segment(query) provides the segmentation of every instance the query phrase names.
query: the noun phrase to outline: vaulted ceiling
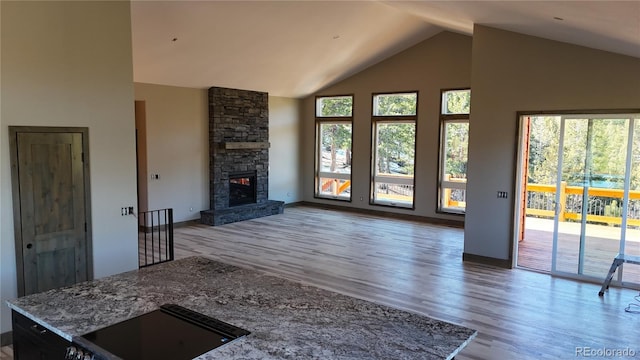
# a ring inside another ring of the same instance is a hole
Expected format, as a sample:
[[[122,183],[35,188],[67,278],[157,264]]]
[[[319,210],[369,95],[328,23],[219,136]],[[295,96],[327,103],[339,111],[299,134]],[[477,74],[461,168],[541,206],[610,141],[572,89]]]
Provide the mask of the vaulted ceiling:
[[[199,88],[218,86],[264,91],[276,96],[302,97],[356,73],[444,30],[472,35],[475,23],[554,40],[566,42],[640,58],[640,0],[628,1],[247,1],[150,1],[132,0],[132,20],[134,81],[148,83]]]

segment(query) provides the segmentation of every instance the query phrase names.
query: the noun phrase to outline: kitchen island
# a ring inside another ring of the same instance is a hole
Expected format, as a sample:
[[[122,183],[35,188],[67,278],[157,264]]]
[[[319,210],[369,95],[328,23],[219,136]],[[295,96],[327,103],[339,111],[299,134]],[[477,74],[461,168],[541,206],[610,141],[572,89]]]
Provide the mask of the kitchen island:
[[[202,257],[192,257],[53,290],[9,301],[9,307],[69,341],[90,332],[152,311],[167,303],[176,304],[250,331],[250,334],[201,355],[198,359],[451,359],[476,336],[475,330],[306,285],[259,272],[218,262]]]

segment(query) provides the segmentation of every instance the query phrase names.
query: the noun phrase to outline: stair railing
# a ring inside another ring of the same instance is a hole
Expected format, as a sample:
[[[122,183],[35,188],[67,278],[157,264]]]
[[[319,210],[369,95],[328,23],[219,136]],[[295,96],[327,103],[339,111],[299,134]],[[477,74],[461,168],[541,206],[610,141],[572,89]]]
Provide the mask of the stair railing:
[[[138,217],[139,221],[138,245],[139,251],[139,268],[143,268],[149,266],[165,262],[174,260],[174,237],[173,208],[140,212]]]

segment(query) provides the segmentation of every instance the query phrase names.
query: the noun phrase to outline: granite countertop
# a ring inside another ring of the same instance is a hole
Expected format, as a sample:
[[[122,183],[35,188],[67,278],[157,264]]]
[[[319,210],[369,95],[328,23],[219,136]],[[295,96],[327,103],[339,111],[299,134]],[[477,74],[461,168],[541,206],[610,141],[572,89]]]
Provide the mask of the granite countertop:
[[[251,334],[208,352],[197,358],[202,360],[215,358],[238,359],[451,359],[478,333],[471,329],[405,311],[399,310],[258,272],[218,262],[201,257],[191,257],[150,267],[8,301],[9,307],[41,324],[69,341],[87,333],[154,310],[167,303],[177,304],[248,330]]]

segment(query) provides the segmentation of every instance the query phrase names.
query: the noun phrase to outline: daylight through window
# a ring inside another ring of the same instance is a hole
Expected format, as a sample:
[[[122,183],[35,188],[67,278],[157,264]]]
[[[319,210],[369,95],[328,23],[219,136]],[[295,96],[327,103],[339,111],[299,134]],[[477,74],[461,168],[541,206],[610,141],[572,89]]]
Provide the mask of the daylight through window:
[[[414,208],[414,184],[417,105],[417,91],[407,93],[379,94],[373,95],[373,141],[372,188],[370,201],[374,204]]]
[[[352,128],[353,96],[334,96],[332,97],[317,97],[316,102],[316,155],[315,197],[326,198],[351,201],[351,170],[352,148]]]
[[[438,210],[442,212],[464,213],[466,206],[466,195],[469,125],[470,101],[470,89],[448,90],[442,92],[440,153],[439,203]]]

